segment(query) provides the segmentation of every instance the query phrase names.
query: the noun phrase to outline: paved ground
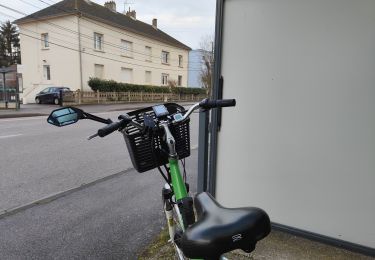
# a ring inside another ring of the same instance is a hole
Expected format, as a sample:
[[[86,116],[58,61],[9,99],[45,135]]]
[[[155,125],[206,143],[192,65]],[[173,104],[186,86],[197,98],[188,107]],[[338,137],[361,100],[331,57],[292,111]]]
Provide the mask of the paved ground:
[[[123,137],[120,133],[114,133],[104,138],[95,138],[89,141],[85,138],[95,133],[102,124],[88,120],[83,120],[73,125],[60,128],[47,124],[45,116],[36,117],[14,118],[0,119],[0,144],[1,148],[0,165],[0,214],[13,209],[68,190],[73,189],[102,178],[129,169],[133,168]],[[191,146],[196,148],[198,144],[198,114],[193,113],[191,123]],[[121,111],[97,113],[96,114],[106,118],[116,118]],[[121,107],[110,107],[115,110]],[[97,106],[96,109],[105,110]]]
[[[266,238],[257,243],[255,250],[249,254],[239,250],[234,251],[224,255],[230,260],[311,260],[370,260],[374,258],[345,250],[324,244],[288,234],[279,231],[273,230]],[[173,260],[175,259],[173,247],[167,242],[168,238],[168,232],[164,229],[153,241],[141,255],[140,260],[157,260],[161,259],[166,260]]]
[[[67,195],[56,200],[24,210],[16,214],[0,219],[0,259],[4,260],[33,259],[137,259],[137,256],[161,230],[165,223],[161,200],[161,189],[164,183],[158,172],[154,171],[139,173],[133,170],[128,170],[115,177]],[[191,184],[196,183],[196,173],[195,166],[197,162],[197,151],[195,150],[187,161],[188,179]]]

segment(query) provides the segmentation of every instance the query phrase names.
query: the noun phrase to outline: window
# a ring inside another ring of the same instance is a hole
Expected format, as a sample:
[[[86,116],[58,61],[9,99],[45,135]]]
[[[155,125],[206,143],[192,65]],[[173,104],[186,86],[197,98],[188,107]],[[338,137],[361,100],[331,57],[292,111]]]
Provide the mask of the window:
[[[182,86],[182,77],[180,74],[178,77],[178,86]]]
[[[104,65],[99,64],[95,64],[94,67],[94,75],[97,79],[98,78],[102,79],[104,76]]]
[[[169,64],[169,52],[163,51],[162,52],[162,63],[167,64]]]
[[[151,71],[145,71],[145,83],[147,84],[151,84],[151,74],[152,76]]]
[[[49,48],[49,38],[48,33],[43,33],[42,35],[41,33],[41,38],[42,48]]]
[[[133,57],[133,43],[125,40],[121,40],[122,51],[122,55],[128,57]]]
[[[95,33],[94,34],[94,49],[97,50],[102,51],[103,49],[103,34]]]
[[[168,85],[168,79],[169,75],[168,74],[164,74],[164,72],[161,77],[161,84],[165,86],[166,85]]]
[[[43,65],[43,76],[45,80],[49,80],[51,79],[50,72],[50,65]]]
[[[133,69],[129,68],[121,68],[121,78],[122,82],[127,83],[133,83]]]
[[[40,92],[44,94],[49,92],[50,88],[47,88],[43,90]]]
[[[151,47],[147,46],[145,46],[145,49],[146,61],[152,61],[152,51]]]
[[[178,61],[179,65],[177,66],[182,67],[183,67],[183,56],[181,55],[178,56]]]

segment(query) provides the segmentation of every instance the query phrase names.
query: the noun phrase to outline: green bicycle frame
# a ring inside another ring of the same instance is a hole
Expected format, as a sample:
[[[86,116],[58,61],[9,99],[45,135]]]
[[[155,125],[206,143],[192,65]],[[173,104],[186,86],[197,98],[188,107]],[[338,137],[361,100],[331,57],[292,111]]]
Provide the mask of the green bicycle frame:
[[[176,200],[179,200],[184,198],[188,196],[185,184],[181,175],[180,170],[177,159],[174,159],[170,158],[169,161],[170,171],[172,183],[172,185]]]

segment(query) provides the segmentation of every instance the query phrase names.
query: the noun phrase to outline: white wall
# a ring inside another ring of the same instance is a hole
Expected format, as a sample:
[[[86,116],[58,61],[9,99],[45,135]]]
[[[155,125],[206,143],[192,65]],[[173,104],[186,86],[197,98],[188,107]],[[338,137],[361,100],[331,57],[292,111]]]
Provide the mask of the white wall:
[[[73,50],[78,50],[78,40],[73,25],[76,17],[70,16],[65,16],[60,18],[50,19],[49,23],[43,22],[36,22],[19,25],[20,31],[21,56],[22,70],[24,91],[23,96],[24,103],[34,102],[35,94],[49,86],[66,86],[75,89],[79,88],[79,59],[78,52]],[[42,33],[49,33],[49,41],[56,44],[50,44],[48,49],[42,48],[41,37]],[[51,80],[45,80],[43,77],[43,65],[50,65],[51,75]],[[60,28],[70,28],[72,32]],[[66,46],[66,48],[60,46]]]
[[[183,79],[183,86],[187,86],[188,76],[188,51],[178,48],[126,31],[98,22],[92,23],[90,19],[81,18],[81,34],[93,37],[95,32],[104,35],[104,48],[102,53],[94,50],[94,45],[93,40],[86,37],[82,37],[82,46],[85,50],[82,60],[83,66],[83,78],[85,83],[94,75],[94,63],[104,65],[104,78],[118,81],[122,81],[122,68],[133,69],[133,83],[138,84],[145,84],[145,71],[151,71],[152,76],[151,84],[161,86],[161,74],[165,73],[169,74],[169,79],[177,81],[178,75],[182,75]],[[129,41],[133,43],[133,50],[132,57],[126,57],[122,55],[122,51],[119,47],[121,46],[121,40]],[[170,52],[170,65],[161,64],[161,54],[162,50]],[[151,47],[152,55],[151,61],[145,61],[148,59],[146,55],[145,46]],[[178,55],[183,55],[183,68],[178,67]],[[89,87],[85,84],[85,88]]]
[[[240,206],[249,205],[262,207],[269,213],[271,221],[338,239],[375,248],[375,49],[375,0],[232,0],[225,1],[222,73],[224,80],[224,98],[237,98],[237,106],[233,109],[223,109],[223,122],[218,142],[217,199],[226,206]]]

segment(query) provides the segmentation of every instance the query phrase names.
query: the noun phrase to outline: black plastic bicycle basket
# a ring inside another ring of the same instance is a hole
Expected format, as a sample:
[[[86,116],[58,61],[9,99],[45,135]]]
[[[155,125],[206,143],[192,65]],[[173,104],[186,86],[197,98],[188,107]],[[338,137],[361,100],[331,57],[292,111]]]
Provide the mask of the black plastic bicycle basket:
[[[165,137],[164,130],[160,129],[152,131],[147,131],[144,133],[139,129],[129,124],[122,132],[134,167],[139,172],[144,172],[168,163],[168,148],[165,142]],[[179,125],[170,125],[170,130],[176,142],[175,146],[178,157],[180,159],[190,156],[190,145],[189,120],[187,120]],[[145,114],[146,114],[154,119],[156,118],[154,113],[152,107],[145,108],[130,112],[128,114],[132,119],[143,125],[143,119]],[[174,103],[164,104],[170,115],[178,112],[184,114],[185,110],[182,106]]]

